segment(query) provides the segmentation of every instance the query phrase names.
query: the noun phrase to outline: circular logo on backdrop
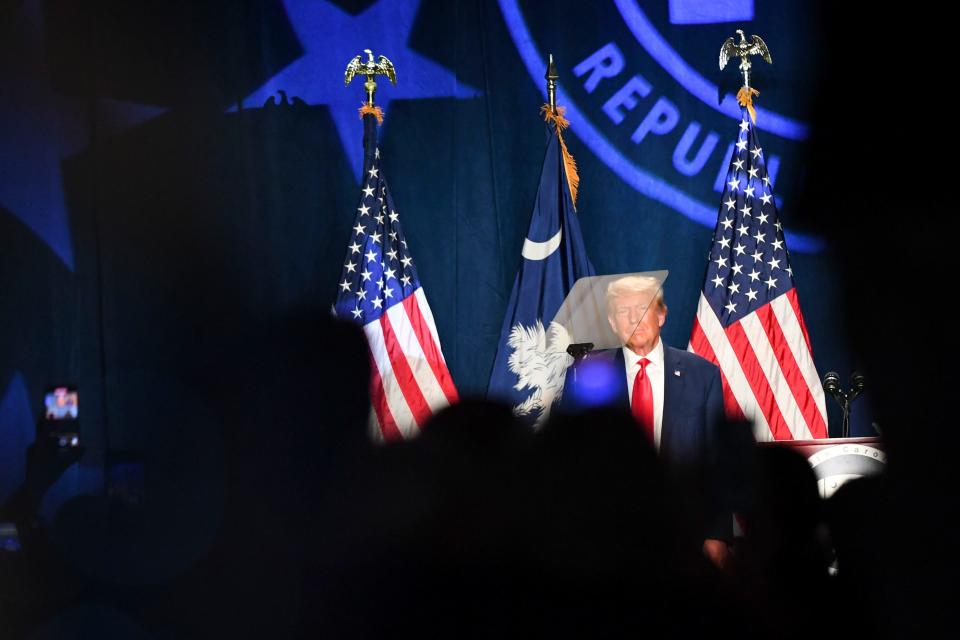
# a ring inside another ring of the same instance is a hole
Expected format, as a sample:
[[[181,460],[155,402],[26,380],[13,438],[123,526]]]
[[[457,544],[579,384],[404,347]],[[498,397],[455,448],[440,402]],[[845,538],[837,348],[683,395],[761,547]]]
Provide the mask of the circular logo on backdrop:
[[[815,29],[804,29],[804,22],[816,19],[802,2],[765,3],[748,0],[704,4],[695,0],[669,0],[641,5],[635,0],[618,0],[588,7],[572,0],[557,0],[548,11],[532,0],[499,0],[501,11],[530,81],[545,93],[543,77],[548,53],[553,53],[561,72],[558,102],[566,107],[572,131],[598,159],[638,192],[681,215],[711,228],[715,227],[719,202],[742,114],[734,95],[742,82],[735,62],[720,73],[717,60],[722,43],[738,29],[761,35],[772,50],[773,67],[755,57],[752,84],[759,89],[757,121],[777,202],[784,209],[803,178],[801,154],[810,131],[806,119],[810,112],[817,67]],[[787,233],[787,242],[792,251],[815,252],[822,247],[818,237]]]
[[[827,447],[810,456],[808,460],[816,475],[821,496],[826,499],[832,496],[840,487],[851,479],[878,474],[882,471],[886,463],[886,454],[878,448],[856,444],[841,444]]]

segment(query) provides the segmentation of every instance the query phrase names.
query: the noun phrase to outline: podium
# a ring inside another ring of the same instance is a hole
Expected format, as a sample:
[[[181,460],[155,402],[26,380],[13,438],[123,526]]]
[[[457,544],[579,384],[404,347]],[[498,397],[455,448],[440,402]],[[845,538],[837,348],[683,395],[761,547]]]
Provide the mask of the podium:
[[[785,447],[796,451],[806,458],[815,472],[821,497],[828,498],[846,482],[855,478],[876,475],[882,472],[886,465],[886,457],[885,446],[881,439],[876,437],[858,437],[809,440],[791,440],[763,442],[757,444],[762,447]]]

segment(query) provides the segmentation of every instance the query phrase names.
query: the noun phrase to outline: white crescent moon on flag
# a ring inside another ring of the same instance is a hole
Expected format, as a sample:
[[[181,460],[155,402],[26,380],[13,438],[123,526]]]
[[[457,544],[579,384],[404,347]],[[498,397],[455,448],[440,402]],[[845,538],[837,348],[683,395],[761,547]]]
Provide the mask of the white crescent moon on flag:
[[[529,260],[544,260],[557,250],[560,244],[562,236],[562,227],[553,237],[544,242],[535,242],[526,237],[522,250],[522,257]]]

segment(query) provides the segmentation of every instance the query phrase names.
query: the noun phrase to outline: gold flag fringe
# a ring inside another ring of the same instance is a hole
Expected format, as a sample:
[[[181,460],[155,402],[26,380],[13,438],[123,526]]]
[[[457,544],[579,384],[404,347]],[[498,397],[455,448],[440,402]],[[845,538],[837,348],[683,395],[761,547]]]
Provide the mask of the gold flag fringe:
[[[378,125],[382,125],[384,118],[382,109],[378,106],[372,106],[365,104],[358,109],[360,119],[362,120],[365,115],[373,115],[377,120]]]
[[[756,111],[753,104],[753,96],[759,96],[759,91],[753,88],[741,87],[737,95],[737,99],[740,105],[747,108],[748,111],[754,124],[756,124]]]
[[[565,111],[565,107],[558,106],[555,113],[549,104],[543,104],[540,110],[543,115],[546,122],[553,124],[557,133],[561,148],[569,190],[575,208],[579,185],[579,176],[576,162],[572,155],[569,151],[561,132],[569,126],[569,120],[564,117]]]

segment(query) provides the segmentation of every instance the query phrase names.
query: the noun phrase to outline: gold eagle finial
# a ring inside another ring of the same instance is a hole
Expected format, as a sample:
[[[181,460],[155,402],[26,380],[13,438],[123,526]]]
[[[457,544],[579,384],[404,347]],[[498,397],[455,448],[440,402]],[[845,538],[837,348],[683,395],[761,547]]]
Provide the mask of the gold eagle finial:
[[[750,71],[751,67],[750,56],[758,55],[766,62],[772,64],[771,54],[767,46],[760,36],[752,34],[750,42],[748,41],[743,30],[738,29],[736,33],[740,36],[740,42],[735,42],[735,36],[729,37],[722,45],[719,56],[719,66],[722,71],[729,61],[735,57],[741,57],[740,69],[743,73],[745,89],[750,89]]]
[[[345,71],[345,86],[349,85],[355,75],[363,75],[367,78],[363,85],[367,93],[367,106],[373,107],[376,88],[375,76],[380,75],[386,76],[394,86],[397,81],[395,67],[389,59],[380,54],[375,61],[373,52],[369,49],[363,49],[368,58],[365,62],[362,55],[358,55],[349,62]]]

